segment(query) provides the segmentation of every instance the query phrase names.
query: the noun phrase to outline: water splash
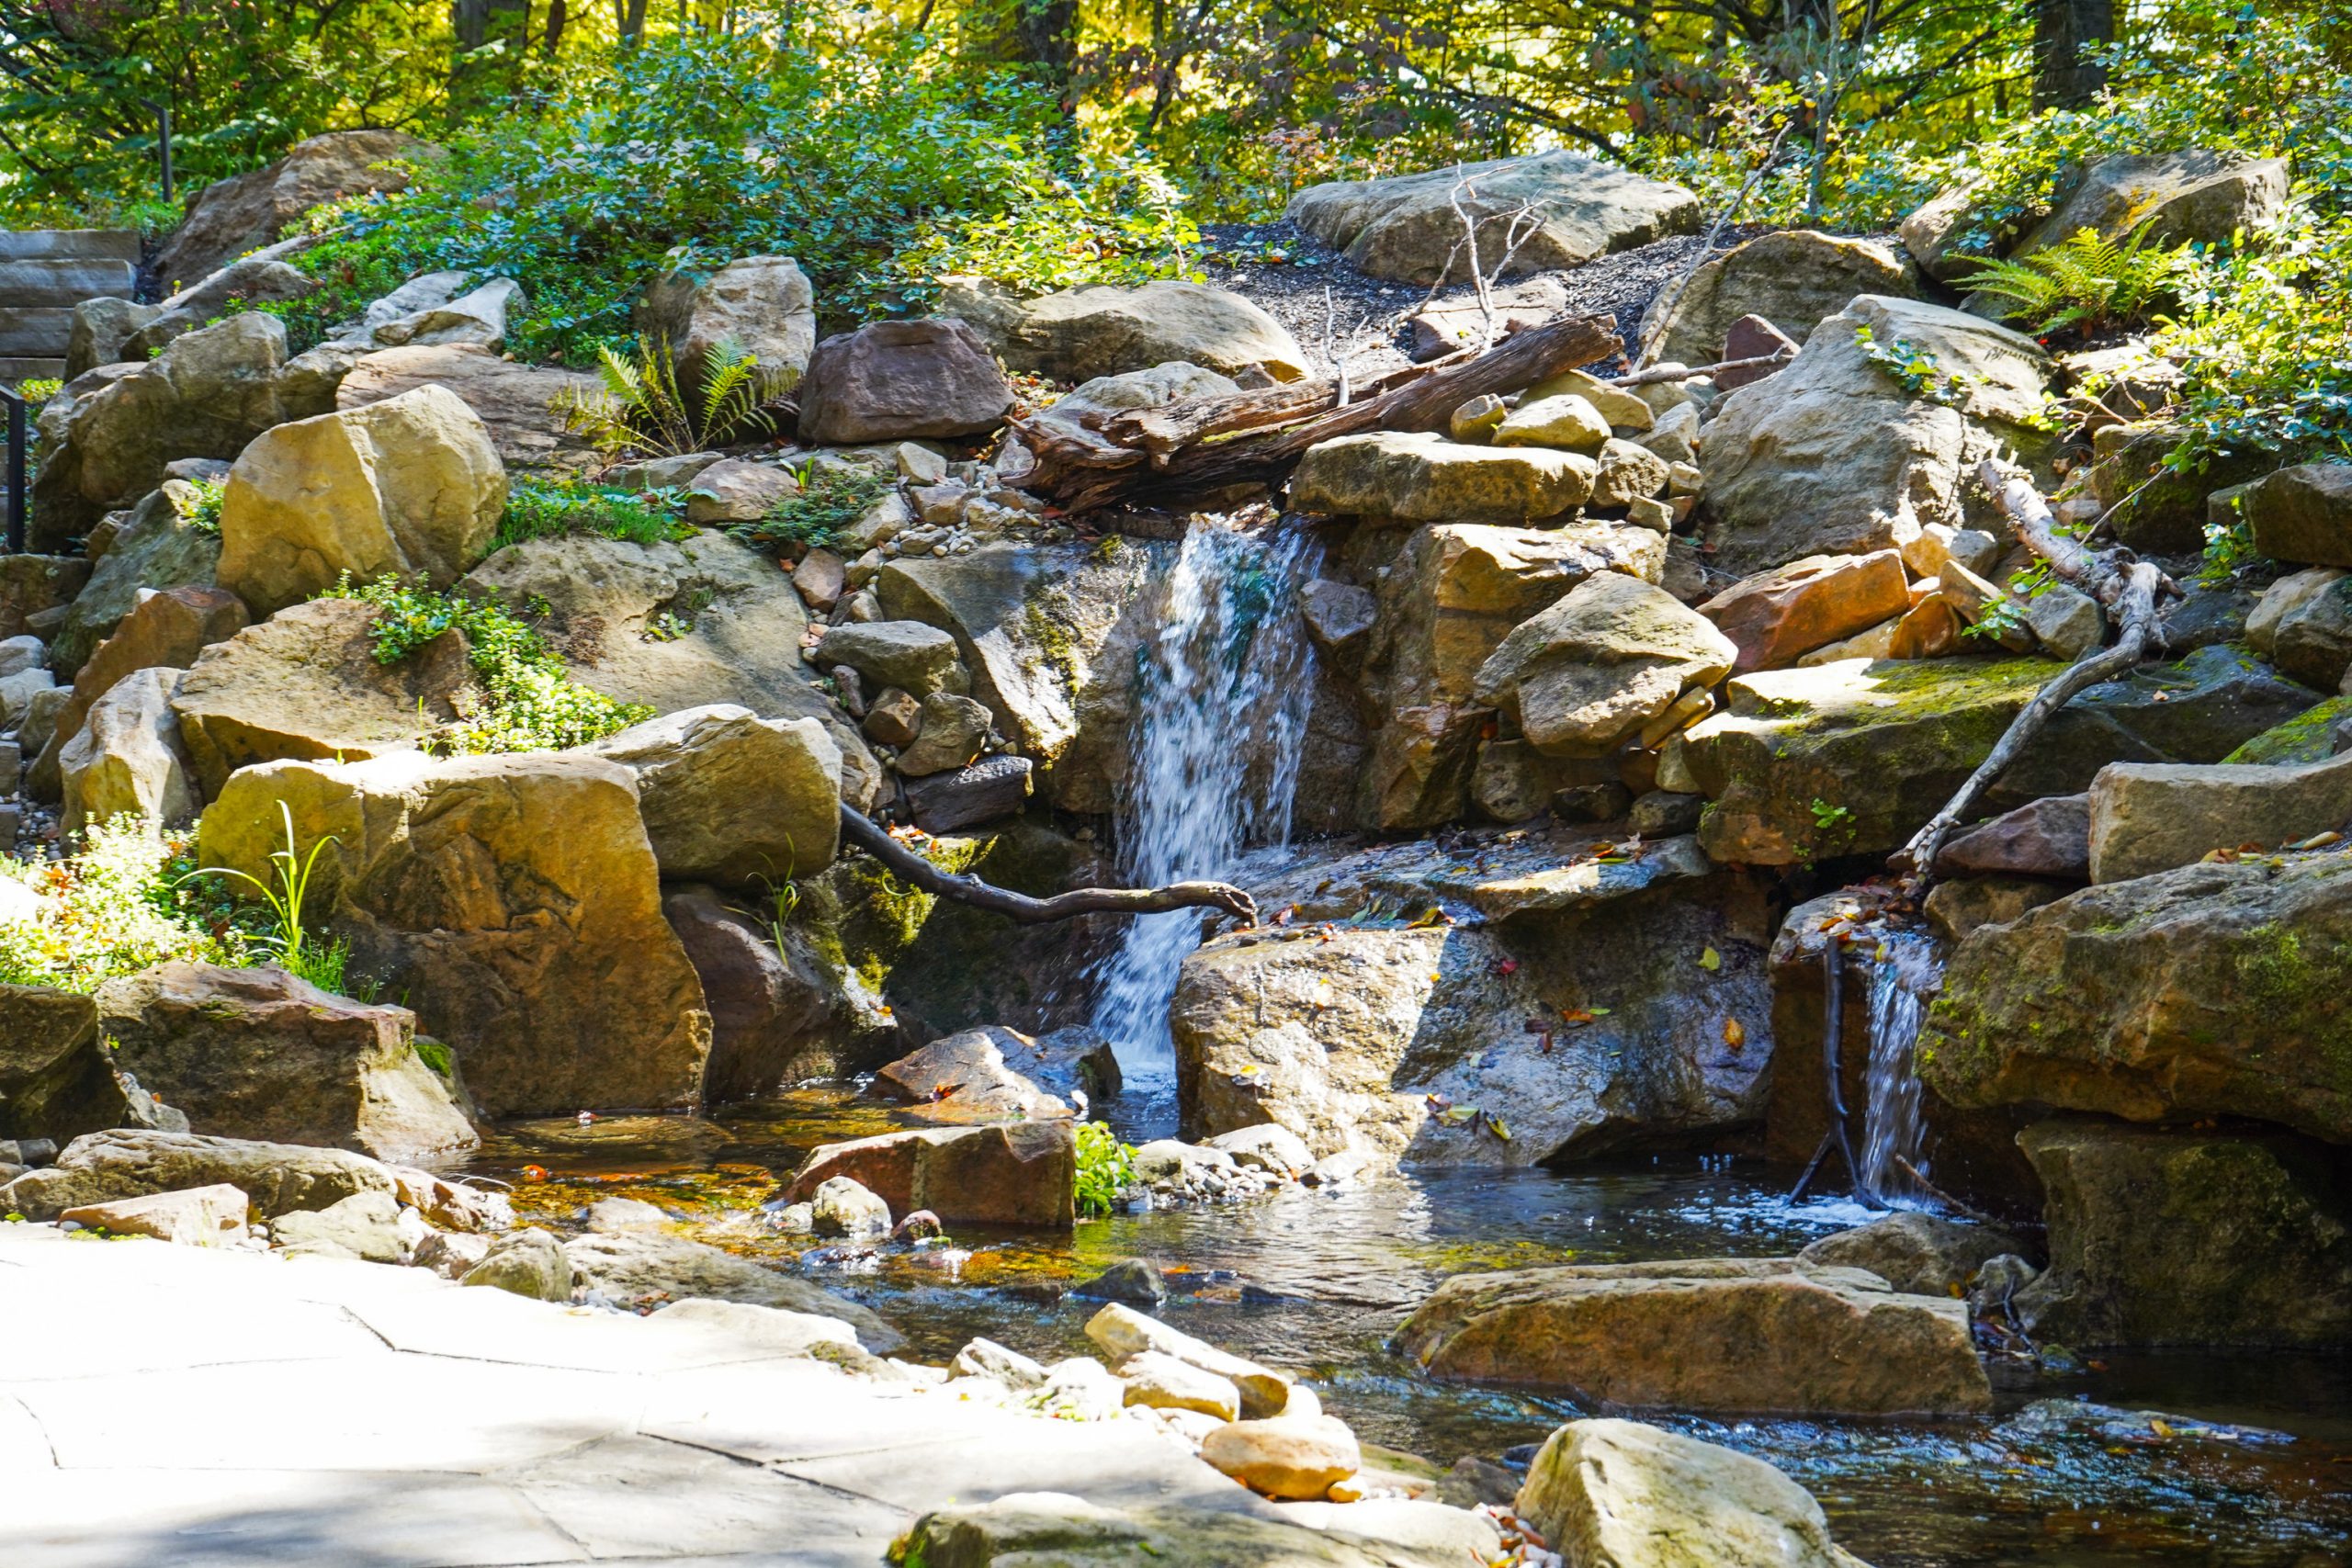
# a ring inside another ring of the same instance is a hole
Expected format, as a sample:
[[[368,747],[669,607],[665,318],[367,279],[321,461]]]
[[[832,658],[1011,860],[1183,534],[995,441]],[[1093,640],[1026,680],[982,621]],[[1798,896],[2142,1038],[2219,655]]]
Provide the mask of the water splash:
[[[1131,768],[1121,807],[1119,840],[1122,870],[1133,886],[1228,875],[1246,847],[1287,839],[1312,682],[1312,651],[1296,608],[1297,590],[1315,570],[1320,550],[1302,529],[1250,534],[1211,516],[1192,523],[1167,582],[1159,630],[1140,651]],[[1146,1082],[1173,1077],[1173,1049],[1167,1016],[1182,961],[1199,943],[1202,912],[1179,911],[1136,918],[1101,968],[1093,1024],[1114,1043],[1125,1076]]]
[[[1928,1002],[1940,985],[1941,967],[1933,941],[1920,933],[1894,931],[1884,934],[1869,968],[1869,1051],[1862,1146],[1857,1183],[1865,1198],[1883,1204],[1917,1203],[1917,1185],[1903,1169],[1904,1163],[1926,1174],[1925,1127],[1920,1110],[1921,1087],[1915,1069],[1914,1050]]]

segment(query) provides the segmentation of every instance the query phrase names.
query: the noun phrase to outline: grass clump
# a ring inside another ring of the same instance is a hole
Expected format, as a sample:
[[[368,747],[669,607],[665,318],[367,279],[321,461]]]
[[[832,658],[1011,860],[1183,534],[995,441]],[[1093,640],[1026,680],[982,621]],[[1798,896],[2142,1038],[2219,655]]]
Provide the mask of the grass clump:
[[[0,877],[32,895],[23,917],[0,922],[0,982],[90,993],[107,981],[173,959],[235,965],[250,962],[251,937],[237,922],[217,887],[192,882],[191,835],[162,832],[153,821],[119,815],[90,828],[79,851],[61,861],[24,861],[0,856]],[[19,892],[0,889],[0,898],[11,904],[27,903]]]
[[[695,537],[696,530],[676,514],[674,493],[664,491],[637,492],[597,486],[576,480],[518,477],[513,480],[492,547],[496,549],[532,540],[590,533],[643,547]]]
[[[779,501],[759,521],[737,525],[730,533],[746,542],[767,549],[792,547],[821,547],[835,544],[842,531],[894,490],[895,480],[885,472],[842,467],[820,468],[812,463],[798,471],[799,491]]]
[[[645,705],[623,703],[571,681],[562,661],[536,631],[498,603],[409,584],[389,576],[355,587],[345,576],[326,596],[358,600],[375,609],[373,655],[382,664],[395,663],[452,629],[465,633],[479,689],[458,717],[424,737],[425,749],[462,755],[560,749],[583,744],[653,716]]]
[[[1080,1123],[1076,1129],[1076,1203],[1080,1217],[1108,1216],[1121,1193],[1135,1182],[1135,1148],[1120,1141],[1107,1123],[1097,1122]]]

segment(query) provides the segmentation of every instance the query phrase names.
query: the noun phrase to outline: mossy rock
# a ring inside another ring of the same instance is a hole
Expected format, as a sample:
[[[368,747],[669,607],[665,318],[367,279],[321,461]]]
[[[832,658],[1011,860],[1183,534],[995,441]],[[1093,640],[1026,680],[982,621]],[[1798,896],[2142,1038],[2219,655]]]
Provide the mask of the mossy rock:
[[[2222,760],[2227,762],[2270,765],[2291,765],[2324,761],[2335,754],[2335,735],[2339,722],[2352,718],[2352,695],[2329,698],[2245,742]]]

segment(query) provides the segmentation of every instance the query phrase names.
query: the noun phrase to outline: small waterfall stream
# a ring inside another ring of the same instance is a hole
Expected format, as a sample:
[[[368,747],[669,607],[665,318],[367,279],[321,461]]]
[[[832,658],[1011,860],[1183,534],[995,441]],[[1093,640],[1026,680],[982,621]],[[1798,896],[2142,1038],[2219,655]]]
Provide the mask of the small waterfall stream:
[[[1918,932],[1889,931],[1883,936],[1868,971],[1869,1053],[1861,1147],[1856,1175],[1860,1193],[1872,1203],[1889,1205],[1917,1201],[1917,1186],[1899,1161],[1924,1174],[1927,1168],[1919,1081],[1915,1071],[1914,1048],[1928,1001],[1940,983],[1940,965],[1933,940]]]
[[[1210,516],[1193,520],[1169,576],[1159,632],[1139,652],[1132,762],[1118,824],[1121,867],[1132,886],[1229,874],[1246,847],[1286,840],[1308,709],[1313,656],[1296,605],[1298,589],[1313,572],[1321,552],[1303,530],[1286,527],[1252,534]],[[1173,1077],[1173,1051],[1166,1015],[1182,961],[1198,944],[1203,916],[1196,910],[1138,917],[1100,968],[1093,1024],[1115,1043],[1124,1074],[1144,1085]]]

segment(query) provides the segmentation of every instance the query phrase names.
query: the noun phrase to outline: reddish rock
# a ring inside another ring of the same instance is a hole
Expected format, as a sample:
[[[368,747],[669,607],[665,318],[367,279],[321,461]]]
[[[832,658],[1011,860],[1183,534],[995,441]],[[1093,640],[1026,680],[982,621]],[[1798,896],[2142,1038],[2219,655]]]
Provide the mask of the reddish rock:
[[[929,1209],[945,1224],[972,1224],[1069,1229],[1075,1224],[1075,1137],[1069,1119],[971,1127],[919,1129],[819,1147],[812,1151],[782,1196],[786,1203],[807,1201],[828,1179],[847,1176],[884,1199],[894,1214]]]
[[[1899,552],[1889,549],[1860,556],[1815,555],[1739,582],[1697,607],[1738,648],[1735,673],[1785,667],[1807,652],[1854,635],[1910,609],[1907,584]]]
[[[853,443],[986,434],[1000,426],[1014,400],[990,351],[963,321],[943,318],[876,322],[822,341],[811,355],[800,390],[799,434],[808,442]]]
[[[2089,878],[2089,798],[2086,793],[2041,798],[1970,829],[1948,841],[1939,856],[1935,867],[1939,875],[2023,874],[2086,882]]]
[[[1962,627],[1959,617],[1949,602],[1933,593],[1919,600],[1897,623],[1891,640],[1890,658],[1912,660],[1946,657],[1959,649]]]
[[[1725,362],[1779,354],[1792,358],[1801,345],[1762,316],[1752,314],[1736,319],[1727,331],[1723,355]],[[1718,371],[1713,378],[1719,390],[1726,392],[1777,373],[1778,367],[1756,367],[1745,369]]]

